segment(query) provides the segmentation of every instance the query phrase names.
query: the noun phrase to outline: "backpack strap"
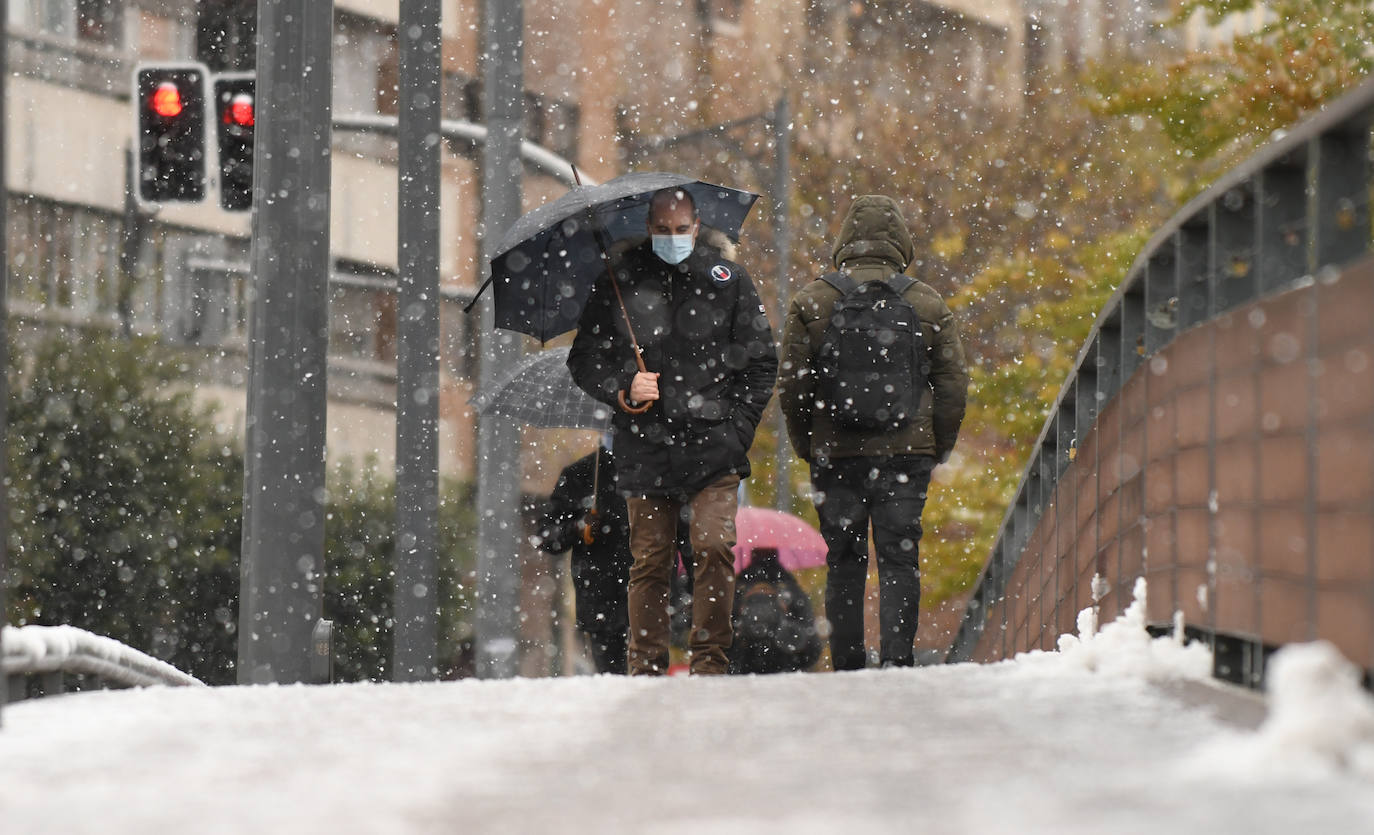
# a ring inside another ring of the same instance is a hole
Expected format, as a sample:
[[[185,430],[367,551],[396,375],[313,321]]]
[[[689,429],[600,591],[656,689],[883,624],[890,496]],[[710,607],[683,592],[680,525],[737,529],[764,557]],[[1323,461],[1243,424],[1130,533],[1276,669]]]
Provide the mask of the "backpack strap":
[[[820,280],[825,282],[838,291],[843,297],[856,288],[857,284],[853,278],[849,274],[842,272],[833,272],[821,276]]]
[[[903,273],[895,273],[886,280],[889,285],[900,297],[905,298],[905,293],[916,283],[916,279]],[[925,355],[926,360],[922,365],[922,373],[928,376],[930,365],[930,356],[933,349],[928,343],[924,336],[924,328],[919,326],[919,314],[918,317],[918,342]]]
[[[903,296],[916,283],[916,279],[902,273],[895,273],[886,280],[889,285],[898,295]]]

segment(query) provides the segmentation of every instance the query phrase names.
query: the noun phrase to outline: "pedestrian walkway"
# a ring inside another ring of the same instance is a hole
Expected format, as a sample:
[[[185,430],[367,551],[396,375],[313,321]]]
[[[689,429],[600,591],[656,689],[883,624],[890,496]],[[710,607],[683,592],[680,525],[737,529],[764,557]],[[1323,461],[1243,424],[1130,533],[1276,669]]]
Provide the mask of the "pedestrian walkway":
[[[1257,698],[1198,677],[1198,656],[1141,663],[1143,637],[1133,647],[1084,645],[995,665],[711,679],[629,679],[609,677],[417,684],[151,689],[71,695],[11,705],[0,738],[0,830],[17,833],[276,832],[761,832],[1082,833],[1367,832],[1374,815],[1373,768],[1363,777],[1349,767],[1351,751],[1325,761],[1298,736],[1262,747]],[[1368,709],[1367,694],[1347,695],[1356,706],[1323,709],[1326,716]],[[1151,647],[1183,652],[1158,640]]]

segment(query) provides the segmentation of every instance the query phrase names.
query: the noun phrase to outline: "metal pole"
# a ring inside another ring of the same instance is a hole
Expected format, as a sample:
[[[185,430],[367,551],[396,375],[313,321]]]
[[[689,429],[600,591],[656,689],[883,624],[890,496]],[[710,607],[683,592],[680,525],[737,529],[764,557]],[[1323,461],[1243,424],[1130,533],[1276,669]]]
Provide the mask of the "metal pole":
[[[251,306],[243,536],[240,597],[238,679],[242,684],[309,682],[312,630],[321,613],[324,546],[326,379],[330,226],[332,0],[278,0],[258,4],[258,89],[251,258],[254,285]]]
[[[787,91],[784,90],[775,108],[772,123],[775,158],[773,233],[777,265],[778,329],[782,329],[790,299],[790,229],[788,221],[788,208],[790,204],[790,152],[791,118]],[[776,422],[777,439],[776,448],[776,509],[790,513],[792,501],[791,478],[791,454],[784,415],[779,407]],[[781,339],[780,331],[776,336]]]
[[[6,153],[5,132],[7,107],[3,80],[8,78],[7,50],[8,38],[8,0],[0,0],[0,487],[7,483],[7,441],[8,419],[8,310],[7,306],[8,262],[7,233],[7,192],[8,186],[5,168]],[[9,509],[8,489],[0,489],[0,658],[3,658],[3,629],[7,621],[6,581],[7,571],[5,556],[7,550]],[[0,720],[9,689],[6,676],[0,670]]]
[[[578,184],[572,173],[573,161],[560,156],[547,148],[528,141],[522,141],[519,146],[521,159],[527,171],[538,173],[570,187]],[[440,121],[440,132],[453,152],[460,154],[470,153],[476,155],[487,140],[488,132],[486,126],[464,120],[444,120]],[[396,136],[398,129],[398,118],[394,116],[345,114],[333,118],[333,132],[357,132]],[[596,181],[588,177],[585,172],[579,172],[582,184],[595,185]]]
[[[122,335],[126,340],[132,338],[132,288],[138,265],[142,235],[143,216],[135,196],[134,186],[138,173],[134,158],[134,152],[132,148],[125,152],[126,187],[124,199],[123,225],[119,263],[119,274],[116,308]]]
[[[512,677],[516,672],[519,593],[519,558],[520,536],[519,499],[520,479],[519,428],[499,418],[479,418],[478,458],[479,510],[477,608],[475,630],[477,675],[489,678]],[[522,69],[523,7],[521,0],[483,0],[482,111],[488,134],[482,157],[482,219],[483,263],[488,265],[503,232],[519,217],[521,205],[521,167],[519,154],[523,117],[523,78]],[[495,331],[491,295],[485,296],[480,309],[482,352],[480,381],[484,390],[495,384],[497,376],[519,357],[520,347],[512,333]]]
[[[436,675],[437,630],[436,601],[437,552],[439,355],[440,81],[440,3],[436,0],[401,0],[399,25],[398,194],[399,269],[397,303],[396,516],[392,679],[396,681],[429,680]]]

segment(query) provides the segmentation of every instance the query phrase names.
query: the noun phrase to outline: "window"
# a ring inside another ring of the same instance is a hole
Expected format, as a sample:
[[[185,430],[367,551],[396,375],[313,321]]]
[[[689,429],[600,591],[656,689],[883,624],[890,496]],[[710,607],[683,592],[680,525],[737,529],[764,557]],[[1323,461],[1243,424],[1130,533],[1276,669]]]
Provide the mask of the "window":
[[[246,262],[235,262],[216,259],[191,257],[186,262],[187,291],[177,337],[187,342],[202,345],[221,345],[231,342],[243,342],[247,335],[248,302],[246,290],[250,268]],[[164,330],[171,326],[167,323]]]
[[[395,61],[394,33],[377,22],[340,13],[336,18],[334,39],[333,82],[333,111],[337,114],[374,114],[378,112],[379,100],[379,82],[385,82],[383,68],[389,58]]]
[[[119,48],[124,42],[123,32],[126,0],[10,0],[8,7],[8,21],[17,28],[40,32],[66,40],[73,40]]]
[[[834,0],[807,0],[806,7],[806,22],[809,31],[813,33],[820,32],[828,27],[833,9]]]
[[[460,72],[445,71],[442,78],[442,102],[443,118],[457,120],[478,121],[480,117],[479,108],[479,91],[477,81]]]
[[[76,35],[78,40],[114,47],[122,45],[123,9],[123,0],[76,0]]]
[[[363,265],[340,264],[340,270],[330,277],[329,355],[379,362],[395,362],[396,355],[396,279],[393,274]],[[356,267],[358,271],[350,271],[350,267]]]
[[[574,103],[529,92],[525,94],[525,139],[570,159],[575,159],[578,147],[580,108]]]
[[[482,119],[481,106],[481,97],[482,87],[480,79],[472,78],[462,82],[461,93],[462,118],[475,123],[480,123]]]
[[[121,222],[117,217],[84,208],[31,199],[18,199],[11,202],[8,223],[10,242],[8,254],[11,277],[8,288],[10,299],[42,308],[59,308],[87,315],[109,315],[116,312],[119,292],[119,261]]]
[[[473,323],[477,316],[463,312],[466,300],[444,298],[440,310],[441,336],[441,369],[450,379],[475,380],[478,374],[477,359],[481,354],[475,340],[479,330],[475,331]]]
[[[580,109],[578,105],[564,100],[552,100],[547,102],[547,107],[541,144],[568,159],[573,160],[577,159],[580,129]]]
[[[253,71],[256,65],[256,0],[202,0],[196,30],[196,57],[213,72],[236,71]]]
[[[713,22],[721,22],[736,25],[740,23],[743,0],[709,0],[710,17]]]
[[[396,43],[392,40],[385,43],[378,66],[375,87],[376,100],[375,105],[377,113],[394,116],[398,114],[398,105],[400,89],[399,54]],[[441,100],[444,92],[441,88]]]

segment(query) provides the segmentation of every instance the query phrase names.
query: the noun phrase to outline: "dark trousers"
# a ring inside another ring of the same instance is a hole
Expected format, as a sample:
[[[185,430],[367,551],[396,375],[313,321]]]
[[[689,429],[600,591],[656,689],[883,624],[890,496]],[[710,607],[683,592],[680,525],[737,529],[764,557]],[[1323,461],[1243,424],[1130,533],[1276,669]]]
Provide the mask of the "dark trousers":
[[[585,632],[591,651],[596,670],[599,674],[610,674],[625,675],[627,671],[627,632],[624,628],[617,630],[589,630]]]
[[[862,669],[866,664],[864,633],[864,598],[869,559],[868,530],[872,521],[879,576],[880,661],[886,665],[911,666],[920,599],[919,542],[922,534],[921,517],[935,460],[929,455],[900,455],[896,456],[867,456],[833,459],[824,467],[813,465],[811,473],[821,532],[828,548],[825,605],[831,632],[829,639],[834,670]]]

